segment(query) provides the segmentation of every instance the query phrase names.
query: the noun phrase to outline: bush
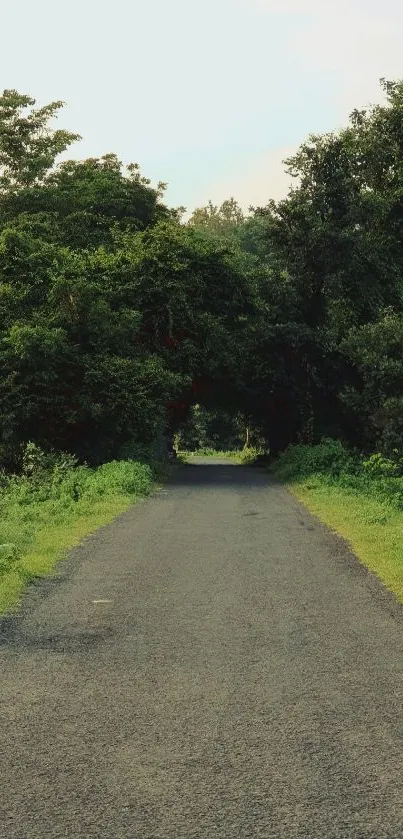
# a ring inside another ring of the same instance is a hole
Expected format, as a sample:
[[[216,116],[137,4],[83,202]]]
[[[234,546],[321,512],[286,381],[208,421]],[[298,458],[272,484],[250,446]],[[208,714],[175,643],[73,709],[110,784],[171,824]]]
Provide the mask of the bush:
[[[366,460],[363,461],[362,466],[364,471],[371,477],[396,477],[402,474],[402,461],[400,458],[395,461],[385,457],[380,452],[372,455]],[[394,454],[398,454],[397,449]]]
[[[75,458],[67,454],[44,453],[34,444],[27,444],[22,459],[22,474],[10,476],[2,475],[0,483],[0,577],[8,573],[29,549],[39,532],[48,530],[56,525],[73,522],[81,516],[85,516],[97,501],[115,497],[130,498],[146,496],[151,490],[154,474],[150,465],[132,460],[112,461],[94,469],[78,464]]]
[[[293,446],[286,450],[279,458],[276,465],[276,472],[284,478],[305,477],[317,473],[324,473],[330,476],[337,476],[345,472],[353,474],[357,467],[354,455],[347,450],[339,440],[325,439],[319,444],[314,446],[306,445]]]
[[[149,493],[152,483],[153,477],[151,467],[145,464],[132,461],[112,461],[101,466],[92,472],[85,488],[85,495],[93,499],[105,496],[106,494],[113,495],[126,494],[136,496],[142,496]]]
[[[284,480],[309,480],[309,484],[328,482],[336,484],[350,492],[365,494],[391,505],[399,510],[403,510],[403,493],[402,460],[396,450],[394,460],[385,457],[378,452],[366,458],[346,449],[340,441],[327,439],[315,446],[297,446],[291,447],[281,455],[274,466],[274,473]]]

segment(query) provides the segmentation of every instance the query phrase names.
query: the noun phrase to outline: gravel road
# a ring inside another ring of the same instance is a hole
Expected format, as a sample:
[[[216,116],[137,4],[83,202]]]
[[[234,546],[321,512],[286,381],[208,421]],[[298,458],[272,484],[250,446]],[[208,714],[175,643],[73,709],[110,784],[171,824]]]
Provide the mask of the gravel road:
[[[318,523],[282,487],[270,482],[262,470],[235,466],[228,462],[200,461],[178,470],[168,486],[86,540],[59,568],[59,577],[32,587],[17,618],[3,621],[0,650],[0,835],[6,839],[247,839],[399,839],[403,834],[403,609],[351,555],[343,542]]]

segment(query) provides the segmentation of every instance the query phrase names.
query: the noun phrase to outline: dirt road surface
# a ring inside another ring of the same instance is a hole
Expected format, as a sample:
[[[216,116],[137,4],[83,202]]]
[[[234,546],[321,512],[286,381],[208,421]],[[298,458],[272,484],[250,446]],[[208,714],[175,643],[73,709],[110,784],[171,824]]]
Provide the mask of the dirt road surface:
[[[164,489],[85,541],[59,568],[59,578],[37,584],[26,597],[20,616],[3,622],[0,650],[0,835],[8,839],[248,839],[397,839],[403,835],[403,609],[351,555],[343,543],[313,519],[283,488],[270,482],[265,472],[224,462],[198,462],[180,469]]]

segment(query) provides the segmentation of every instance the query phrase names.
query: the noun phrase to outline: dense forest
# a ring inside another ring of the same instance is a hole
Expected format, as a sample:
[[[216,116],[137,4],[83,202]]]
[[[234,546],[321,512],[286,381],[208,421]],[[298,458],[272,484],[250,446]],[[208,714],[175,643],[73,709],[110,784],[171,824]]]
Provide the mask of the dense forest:
[[[66,451],[91,464],[98,464],[130,453],[130,447],[157,447],[168,433],[180,430],[195,438],[195,405],[201,406],[217,440],[259,440],[276,453],[296,442],[311,443],[330,436],[367,451],[378,449],[388,456],[401,447],[403,428],[403,83],[384,82],[385,104],[354,112],[343,131],[309,138],[286,164],[295,181],[287,199],[274,203],[267,183],[267,206],[244,213],[234,199],[195,210],[188,221],[182,208],[169,209],[164,202],[164,183],[153,187],[135,163],[125,167],[113,153],[98,159],[56,161],[79,136],[52,127],[62,102],[39,108],[31,97],[7,89],[0,98],[0,459],[3,469],[17,469],[29,440],[46,450]]]

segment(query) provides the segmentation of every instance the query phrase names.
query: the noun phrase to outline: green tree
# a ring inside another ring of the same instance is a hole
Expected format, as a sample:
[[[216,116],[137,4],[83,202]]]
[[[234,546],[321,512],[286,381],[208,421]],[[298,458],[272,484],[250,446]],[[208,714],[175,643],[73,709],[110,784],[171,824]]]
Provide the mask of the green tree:
[[[204,207],[198,208],[194,210],[188,222],[190,226],[204,230],[212,234],[227,237],[233,237],[236,233],[237,229],[244,223],[244,215],[242,210],[236,200],[233,197],[223,202],[220,206],[214,205],[211,201]]]
[[[124,169],[123,165],[114,154],[109,154],[99,159],[89,159],[81,162],[67,161],[48,173],[41,183],[8,195],[0,204],[0,223],[6,224],[17,218],[23,227],[33,227],[51,240],[73,248],[92,248],[102,246],[113,247],[116,234],[120,232],[142,230],[162,219],[173,215],[161,202],[165,185],[161,183],[154,190],[150,185],[150,181],[142,176],[138,166],[134,164]]]
[[[4,90],[0,100],[0,194],[14,192],[22,188],[41,183],[44,177],[53,166],[58,155],[64,151],[75,141],[80,139],[79,135],[63,130],[52,130],[49,124],[56,115],[62,106],[62,102],[53,102],[41,108],[34,109],[35,100],[28,96],[20,94],[15,90]]]
[[[266,226],[267,248],[271,262],[286,280],[297,307],[293,316],[297,322],[310,330],[309,343],[297,352],[306,370],[305,390],[318,434],[334,425],[351,440],[355,439],[350,403],[340,396],[346,388],[353,387],[359,375],[359,363],[341,349],[348,332],[378,321],[386,307],[401,313],[403,300],[401,239],[403,203],[403,184],[401,176],[403,112],[403,83],[385,83],[386,104],[352,114],[349,126],[339,133],[311,137],[287,163],[296,182],[287,199],[258,210],[256,214]],[[300,419],[305,410],[298,396],[296,404]],[[355,422],[358,437],[361,429],[356,411]]]
[[[340,396],[353,412],[357,423],[362,429],[361,441],[370,451],[376,445],[389,455],[395,448],[402,450],[403,430],[403,316],[390,310],[375,323],[367,324],[351,331],[343,342],[343,350],[358,374],[350,384],[346,383]]]
[[[133,306],[119,305],[119,276],[115,275],[116,286],[110,281],[108,260],[101,249],[96,259],[28,236],[19,230],[5,229],[0,237],[0,299],[1,321],[0,337],[1,397],[0,435],[3,445],[12,450],[29,439],[43,446],[69,450],[92,461],[116,455],[121,445],[128,441],[150,442],[163,430],[166,405],[182,385],[181,377],[169,369],[163,357],[154,354],[138,339],[142,317],[141,312]]]

